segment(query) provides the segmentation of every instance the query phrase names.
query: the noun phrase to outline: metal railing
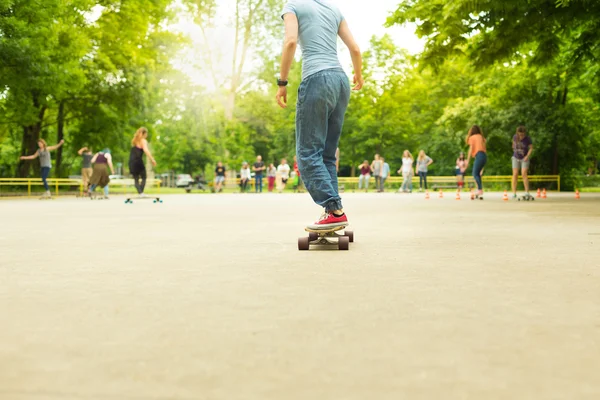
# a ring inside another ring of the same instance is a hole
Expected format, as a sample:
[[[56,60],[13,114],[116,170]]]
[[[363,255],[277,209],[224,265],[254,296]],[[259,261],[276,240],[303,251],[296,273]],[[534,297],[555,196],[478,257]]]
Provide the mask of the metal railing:
[[[60,187],[77,187],[80,195],[83,195],[84,189],[82,179],[62,178],[48,178],[47,181],[49,186],[54,191],[56,196],[60,196]],[[44,186],[40,178],[0,178],[0,187],[5,186],[27,186],[27,195],[28,197],[32,196],[32,187]],[[129,187],[133,188],[134,184],[133,179],[112,179],[109,184],[110,187],[123,187],[126,193]],[[160,190],[161,185],[161,181],[157,179],[148,179],[145,184],[150,187],[155,186],[157,190]]]

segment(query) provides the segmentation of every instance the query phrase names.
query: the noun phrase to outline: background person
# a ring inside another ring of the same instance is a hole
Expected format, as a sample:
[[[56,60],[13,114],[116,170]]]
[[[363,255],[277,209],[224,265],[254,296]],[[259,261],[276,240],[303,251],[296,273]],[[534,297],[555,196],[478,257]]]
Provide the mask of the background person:
[[[408,193],[412,193],[412,187],[413,169],[413,165],[414,159],[412,155],[409,150],[405,150],[403,154],[402,163],[402,167],[398,171],[399,174],[402,174],[403,178],[403,182],[399,192]]]
[[[258,155],[256,159],[256,161],[253,166],[253,170],[255,173],[255,192],[258,193],[258,192],[262,193],[262,184],[263,172],[266,168],[264,163],[262,160],[262,156]]]
[[[59,148],[64,144],[64,140],[62,140],[56,145],[52,146],[48,146],[44,139],[39,139],[37,142],[39,148],[33,155],[29,156],[21,156],[19,160],[32,160],[39,157],[40,163],[40,167],[41,177],[45,190],[43,197],[51,197],[51,195],[47,181],[52,167],[50,152],[55,150]]]
[[[215,169],[215,191],[216,193],[220,193],[222,191],[222,187],[225,181],[225,175],[226,169],[221,161],[219,161]]]
[[[92,149],[87,147],[82,147],[77,153],[82,157],[82,167],[81,172],[83,189],[87,193],[89,189],[90,181],[93,170],[91,161],[93,157]]]
[[[478,188],[477,196],[482,199],[483,193],[482,178],[481,178],[487,159],[486,141],[483,135],[481,128],[474,124],[469,131],[466,141],[469,146],[469,149],[467,161],[467,168],[471,157],[474,157],[473,176]]]
[[[361,190],[364,186],[365,192],[368,191],[369,182],[370,178],[371,168],[369,164],[368,160],[364,160],[362,164],[357,167],[360,169],[360,173],[358,186],[358,190]]]
[[[381,171],[381,178],[379,182],[378,192],[384,192],[385,185],[385,181],[386,181],[390,174],[390,168],[389,164],[385,162],[385,158],[381,157],[382,166]]]
[[[104,192],[104,197],[108,200],[108,187],[110,180],[108,170],[110,167],[111,174],[114,175],[114,170],[111,153],[110,149],[107,148],[97,153],[92,157],[93,171],[90,181],[91,185],[89,191],[90,196],[97,186],[103,187]]]
[[[457,184],[459,192],[464,186],[464,177],[466,172],[467,166],[467,160],[463,151],[459,155],[458,159],[456,161],[455,173],[457,180]]]
[[[424,150],[421,150],[419,153],[416,164],[416,169],[419,176],[419,191],[428,190],[427,183],[428,166],[432,164],[433,160],[425,154]]]
[[[281,187],[277,188],[280,193],[283,192],[290,177],[290,167],[287,163],[287,159],[282,159],[279,166],[277,168],[277,173],[280,175],[281,179]]]
[[[251,173],[248,162],[244,161],[240,172],[240,180],[241,192],[244,193],[247,191],[247,186],[251,178]]]
[[[269,192],[272,192],[275,184],[277,170],[272,162],[267,169],[268,189]]]
[[[378,188],[380,187],[381,171],[383,164],[383,163],[379,154],[375,154],[374,159],[370,165],[372,173],[375,178],[376,182],[376,187]]]
[[[147,136],[148,138],[148,130],[144,127],[140,127],[135,133],[131,143],[132,146],[130,152],[129,163],[129,169],[134,181],[134,185],[140,197],[145,197],[144,191],[147,177],[146,168],[143,159],[143,155],[145,154],[151,162],[153,166],[156,166],[157,164],[148,147]]]
[[[528,172],[530,164],[530,158],[533,151],[532,139],[527,134],[526,127],[522,125],[517,128],[516,133],[513,137],[512,142],[513,155],[512,158],[512,171],[513,169],[512,184],[513,198],[517,199],[517,187],[519,170],[521,170],[524,187],[527,196],[531,196],[529,193],[529,189]]]

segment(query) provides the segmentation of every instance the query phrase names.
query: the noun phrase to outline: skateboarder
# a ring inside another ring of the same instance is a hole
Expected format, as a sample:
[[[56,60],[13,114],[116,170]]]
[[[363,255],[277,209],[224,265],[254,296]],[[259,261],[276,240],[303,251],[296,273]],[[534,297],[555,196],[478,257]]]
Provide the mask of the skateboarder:
[[[108,171],[108,167],[114,176],[114,168],[112,162],[111,150],[107,148],[95,154],[91,161],[93,165],[93,172],[90,181],[91,185],[89,191],[89,195],[91,196],[97,186],[101,186],[104,190],[104,197],[108,200],[108,185],[110,181]]]
[[[525,197],[532,197],[529,193],[529,188],[528,173],[530,162],[530,158],[533,150],[532,141],[528,135],[525,126],[522,125],[517,128],[516,133],[513,137],[512,142],[513,155],[512,158],[512,171],[513,169],[512,184],[513,198],[517,199],[517,185],[519,170],[521,170],[525,192],[526,192]]]
[[[146,170],[143,160],[143,155],[145,154],[151,162],[153,166],[156,166],[157,164],[148,147],[147,139],[148,133],[147,129],[144,127],[140,127],[136,132],[132,141],[132,147],[130,152],[129,165],[130,173],[133,175],[135,187],[140,197],[145,197],[144,191],[147,177]]]
[[[487,162],[486,140],[483,135],[481,128],[474,124],[469,131],[466,141],[469,146],[468,159],[467,157],[466,166],[468,167],[471,157],[474,157],[473,176],[478,188],[477,197],[482,198],[483,194],[482,179],[483,168]]]
[[[348,224],[348,219],[344,212],[338,189],[335,157],[350,96],[350,84],[338,58],[337,49],[337,40],[338,34],[350,51],[354,68],[354,90],[360,90],[364,83],[362,72],[362,59],[360,50],[353,37],[344,18],[338,8],[327,0],[289,0],[285,6],[282,15],[285,26],[285,37],[276,99],[281,108],[287,107],[287,88],[289,73],[299,39],[303,55],[303,68],[302,81],[299,88],[296,115],[296,146],[299,169],[304,183],[314,202],[325,208],[323,215],[309,228],[324,229]]]
[[[466,171],[467,165],[465,156],[464,152],[460,152],[459,157],[456,161],[455,174],[457,178],[457,186],[459,191],[461,191],[464,186],[464,178]]]
[[[79,155],[82,156],[82,167],[81,172],[83,188],[86,193],[89,188],[89,183],[93,171],[91,162],[93,155],[92,149],[87,147],[82,147],[78,152]]]
[[[45,190],[45,192],[42,197],[48,198],[52,196],[51,195],[47,181],[52,166],[50,152],[60,148],[64,144],[64,140],[62,140],[56,145],[52,146],[48,146],[44,139],[39,139],[37,143],[39,148],[33,155],[29,156],[21,156],[19,160],[32,160],[39,157],[40,161],[40,167],[41,177]]]

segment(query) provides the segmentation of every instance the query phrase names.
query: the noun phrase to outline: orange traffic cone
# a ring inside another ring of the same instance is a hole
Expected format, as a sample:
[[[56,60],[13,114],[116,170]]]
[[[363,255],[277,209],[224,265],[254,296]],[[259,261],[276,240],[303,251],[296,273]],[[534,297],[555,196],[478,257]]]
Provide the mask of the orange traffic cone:
[[[503,196],[503,201],[508,201],[508,195],[506,190],[505,189]]]
[[[426,190],[425,195],[425,200],[429,200],[430,199],[430,195],[428,191],[429,190]]]
[[[443,192],[443,191],[441,188],[439,192],[439,197],[440,199],[444,197]]]
[[[545,187],[542,192],[542,199],[546,199],[547,197],[547,193]]]
[[[575,199],[580,199],[580,193],[578,189],[576,189],[575,195]]]
[[[460,190],[457,190],[456,197],[455,199],[457,200],[461,200],[460,194]]]
[[[539,187],[537,190],[536,198],[541,198],[541,191]]]

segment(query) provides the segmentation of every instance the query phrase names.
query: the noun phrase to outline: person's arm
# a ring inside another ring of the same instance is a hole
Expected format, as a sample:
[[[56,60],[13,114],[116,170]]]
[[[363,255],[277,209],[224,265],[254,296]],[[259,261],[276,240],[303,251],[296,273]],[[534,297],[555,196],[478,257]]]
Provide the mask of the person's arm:
[[[353,90],[360,90],[364,84],[364,80],[362,74],[362,57],[360,49],[353,36],[351,32],[345,19],[341,23],[338,32],[338,34],[349,50],[351,55],[354,71],[354,77],[353,82],[355,85]]]
[[[148,145],[147,140],[144,139],[142,142],[142,147],[144,152],[151,162],[153,166],[156,166],[157,164],[150,151]]]
[[[109,169],[110,167],[110,174],[113,175],[115,174],[115,170],[113,166],[112,160],[112,156],[109,154],[105,154],[104,157],[106,157],[106,161],[108,164]]]
[[[83,152],[87,150],[87,147],[85,147],[81,148],[78,152],[78,156],[79,154],[80,156],[84,153]]]
[[[48,148],[46,148],[50,151],[53,151],[61,147],[64,143],[64,139],[57,144],[53,146],[48,146]]]
[[[289,12],[284,15],[285,34],[280,69],[280,75],[279,79],[283,81],[287,81],[293,60],[296,52],[298,39],[298,19],[295,13]],[[277,102],[282,109],[287,107],[287,86],[279,86],[276,96]]]
[[[96,153],[93,157],[91,161],[91,162],[93,165],[96,161],[99,154],[100,153]]]
[[[528,161],[533,151],[533,145],[531,144],[530,143],[528,152],[524,158],[524,161]]]
[[[30,156],[22,156],[21,155],[20,160],[32,160],[38,157],[39,155],[39,150],[32,155]]]
[[[427,166],[430,166],[433,162],[433,161],[430,157],[429,160],[427,164]]]

